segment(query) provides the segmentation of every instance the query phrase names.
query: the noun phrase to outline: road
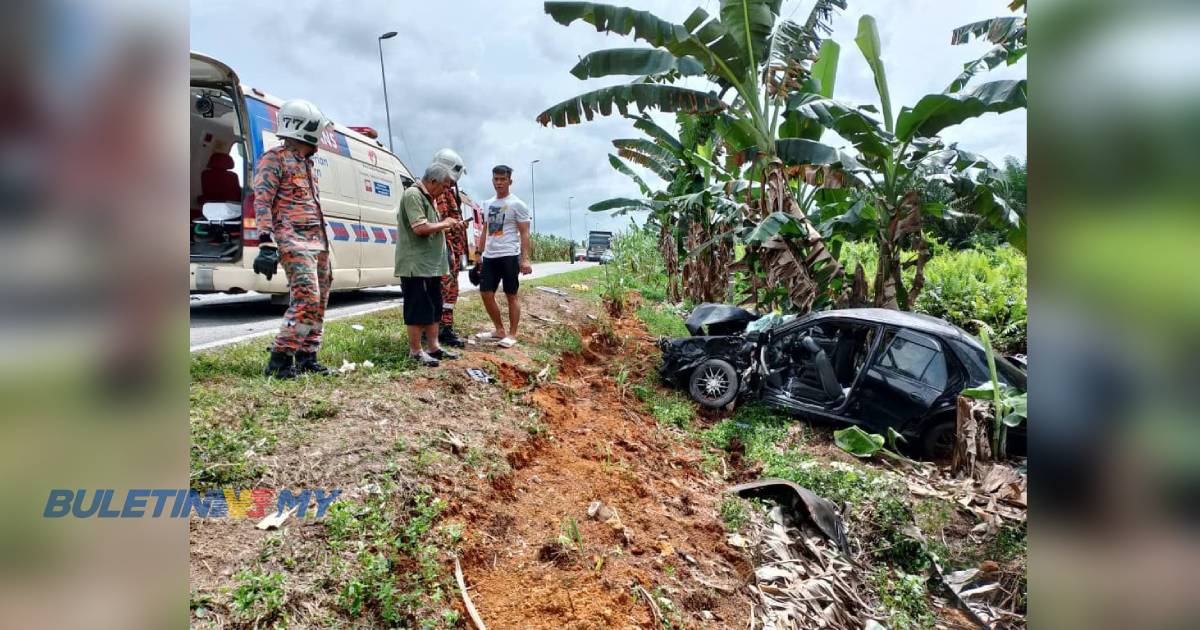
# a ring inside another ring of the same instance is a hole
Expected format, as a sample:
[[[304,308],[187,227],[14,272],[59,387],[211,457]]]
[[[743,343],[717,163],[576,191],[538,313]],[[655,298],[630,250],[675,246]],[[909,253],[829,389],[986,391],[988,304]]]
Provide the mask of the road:
[[[216,294],[192,296],[190,307],[190,350],[194,352],[273,334],[278,330],[285,306],[271,304],[268,295],[250,292],[243,294]],[[326,320],[333,320],[400,306],[403,302],[398,284],[352,292],[336,292],[331,295]],[[550,262],[533,264],[533,274],[521,277],[522,282],[593,266],[597,263]],[[475,291],[476,287],[470,285],[465,269],[459,276],[460,291],[464,292]]]

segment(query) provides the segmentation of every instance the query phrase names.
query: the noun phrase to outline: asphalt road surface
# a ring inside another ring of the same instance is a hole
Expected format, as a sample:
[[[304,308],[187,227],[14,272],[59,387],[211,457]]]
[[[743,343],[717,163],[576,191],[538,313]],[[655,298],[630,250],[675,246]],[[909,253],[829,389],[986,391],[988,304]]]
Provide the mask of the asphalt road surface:
[[[268,295],[251,292],[243,294],[209,294],[192,296],[190,304],[190,348],[192,352],[221,346],[275,333],[278,329],[286,306],[271,304]],[[328,321],[400,306],[403,302],[399,285],[348,292],[336,292],[331,295],[326,315]],[[593,266],[597,263],[575,262],[534,263],[532,275],[521,276],[522,283],[535,279]],[[460,273],[459,283],[461,292],[475,291],[476,287],[470,285],[465,270]]]

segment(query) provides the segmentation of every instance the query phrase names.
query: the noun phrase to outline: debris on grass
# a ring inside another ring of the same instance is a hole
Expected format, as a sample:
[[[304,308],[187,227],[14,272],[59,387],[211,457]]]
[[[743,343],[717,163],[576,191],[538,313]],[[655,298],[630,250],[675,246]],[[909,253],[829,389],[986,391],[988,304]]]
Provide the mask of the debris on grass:
[[[567,292],[560,289],[542,286],[536,286],[535,289],[548,293],[562,297],[568,297],[569,295]]]
[[[830,546],[825,536],[806,522],[786,525],[783,510],[777,505],[764,516],[757,510],[751,514],[750,530],[754,546],[762,553],[762,561],[756,569],[751,583],[747,587],[760,603],[751,611],[751,627],[812,627],[815,622],[824,627],[854,628],[863,627],[863,620],[876,618],[873,609],[860,595],[863,591],[858,569],[847,559]]]
[[[294,506],[286,511],[277,511],[270,514],[256,524],[256,528],[263,531],[278,529],[285,521],[296,513],[298,506]]]
[[[477,368],[468,368],[464,371],[473,381],[481,383],[490,383],[494,381],[493,377],[484,370]]]
[[[460,590],[464,606],[472,622],[478,630],[486,630],[486,627],[472,601],[468,593],[459,559],[455,556],[455,577]]]

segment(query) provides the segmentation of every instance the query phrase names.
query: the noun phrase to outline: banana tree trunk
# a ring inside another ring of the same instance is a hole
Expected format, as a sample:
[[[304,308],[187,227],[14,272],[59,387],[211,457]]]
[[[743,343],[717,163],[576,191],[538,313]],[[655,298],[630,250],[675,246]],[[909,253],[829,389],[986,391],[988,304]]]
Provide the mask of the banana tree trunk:
[[[672,303],[677,303],[681,301],[681,284],[678,250],[674,233],[674,225],[668,221],[663,221],[660,232],[659,247],[664,263],[667,278],[666,293],[667,300]]]
[[[762,194],[759,200],[759,220],[775,212],[783,212],[797,219],[806,235],[796,238],[772,237],[763,244],[758,253],[758,271],[766,276],[766,287],[784,287],[787,297],[786,310],[799,314],[808,313],[821,295],[832,296],[833,290],[832,283],[844,274],[842,267],[825,246],[822,237],[805,214],[787,186],[787,176],[781,161],[776,158],[767,165],[765,178],[761,183]],[[765,304],[769,310],[775,306],[773,297],[768,297],[758,304],[760,312]]]
[[[888,213],[889,219],[878,236],[879,257],[874,285],[874,303],[877,307],[907,310],[911,308],[924,285],[924,267],[930,256],[928,245],[921,232],[922,221],[920,192],[911,191],[902,198],[899,206]],[[911,286],[904,285],[903,270],[909,266],[916,266]],[[902,262],[902,254],[906,246],[917,252],[917,258],[907,263]]]
[[[711,244],[703,251],[698,251],[702,245],[712,240],[714,232],[710,222],[702,218],[690,222],[686,243],[687,257],[683,266],[683,288],[685,296],[695,303],[724,301],[727,292],[732,250],[726,241]]]

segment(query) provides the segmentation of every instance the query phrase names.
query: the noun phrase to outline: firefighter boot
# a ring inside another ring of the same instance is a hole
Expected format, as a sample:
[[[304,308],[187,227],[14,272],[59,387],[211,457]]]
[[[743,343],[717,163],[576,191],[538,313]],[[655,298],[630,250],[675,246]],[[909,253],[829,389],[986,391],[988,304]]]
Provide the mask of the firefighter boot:
[[[455,333],[452,326],[445,326],[440,329],[438,338],[439,344],[460,348],[466,346],[465,342]]]
[[[264,376],[282,379],[291,379],[296,377],[296,372],[293,363],[293,355],[284,352],[271,351],[269,361],[264,372]]]
[[[321,375],[328,375],[333,374],[333,370],[319,363],[316,358],[316,352],[297,352],[295,356],[296,361],[295,370],[297,374],[310,373]]]

